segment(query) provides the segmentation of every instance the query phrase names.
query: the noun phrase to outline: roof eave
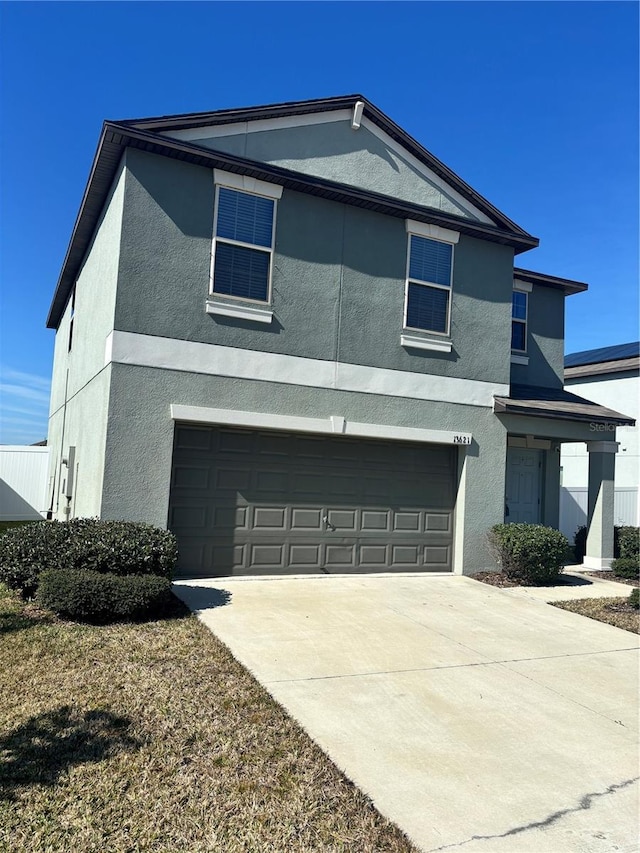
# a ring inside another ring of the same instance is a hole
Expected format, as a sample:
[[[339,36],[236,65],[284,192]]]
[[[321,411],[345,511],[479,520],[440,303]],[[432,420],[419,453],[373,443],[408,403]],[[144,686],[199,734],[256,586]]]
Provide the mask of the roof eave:
[[[577,293],[585,292],[589,286],[587,283],[571,280],[529,270],[514,267],[514,278],[530,283],[561,290],[568,296]]]

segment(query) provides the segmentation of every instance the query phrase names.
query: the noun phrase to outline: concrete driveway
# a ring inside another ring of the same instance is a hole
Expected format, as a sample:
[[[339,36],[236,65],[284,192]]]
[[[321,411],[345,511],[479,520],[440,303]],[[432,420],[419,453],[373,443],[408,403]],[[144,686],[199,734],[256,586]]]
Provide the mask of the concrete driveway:
[[[345,773],[423,850],[471,853],[602,853],[638,851],[638,638],[629,633],[553,607],[525,591],[496,589],[461,576],[375,576],[228,579],[178,582],[176,592],[303,727]],[[231,594],[229,604],[218,606],[220,588]],[[555,597],[572,597],[570,589]]]

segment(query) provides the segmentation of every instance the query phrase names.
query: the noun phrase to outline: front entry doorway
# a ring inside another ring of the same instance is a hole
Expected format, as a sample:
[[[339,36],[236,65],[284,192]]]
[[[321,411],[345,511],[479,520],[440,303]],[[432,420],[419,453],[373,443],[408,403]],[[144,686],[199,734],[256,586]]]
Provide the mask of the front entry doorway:
[[[541,451],[537,450],[510,447],[507,451],[507,462],[505,522],[540,523]]]

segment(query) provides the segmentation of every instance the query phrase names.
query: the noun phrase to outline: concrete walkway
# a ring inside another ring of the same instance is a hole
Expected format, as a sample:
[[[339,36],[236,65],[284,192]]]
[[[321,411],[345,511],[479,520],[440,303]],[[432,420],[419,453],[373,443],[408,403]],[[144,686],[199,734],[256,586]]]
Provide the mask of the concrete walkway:
[[[523,590],[499,590],[462,576],[356,576],[290,577],[179,582],[174,590],[304,728],[386,816],[399,825],[422,850],[473,853],[612,853],[636,853],[638,833],[638,638],[632,634],[551,606]],[[216,590],[230,592],[229,604],[214,606],[225,599]]]

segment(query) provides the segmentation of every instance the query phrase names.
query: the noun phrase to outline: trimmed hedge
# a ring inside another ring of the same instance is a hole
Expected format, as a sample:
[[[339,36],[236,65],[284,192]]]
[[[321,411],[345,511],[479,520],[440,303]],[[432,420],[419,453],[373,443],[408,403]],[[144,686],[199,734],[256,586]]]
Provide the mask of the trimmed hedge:
[[[562,571],[568,542],[565,536],[557,530],[540,525],[520,523],[494,525],[489,534],[490,546],[503,573],[509,578],[531,585],[548,585],[557,581]]]
[[[611,568],[613,574],[617,577],[633,580],[637,580],[640,579],[640,560],[636,557],[621,557],[612,561]]]
[[[171,583],[169,579],[153,575],[119,575],[88,570],[64,569],[47,569],[40,574],[37,596],[37,603],[61,616],[83,621],[98,623],[140,619],[161,615],[169,606],[171,599]]]
[[[618,527],[619,553],[620,558],[634,558],[637,560],[640,554],[640,528],[631,526]]]
[[[628,604],[632,607],[636,609],[640,609],[640,588],[636,588],[632,590],[632,591],[628,599]]]
[[[44,521],[9,530],[0,539],[0,579],[13,589],[20,590],[24,597],[32,596],[36,591],[40,572],[47,569],[63,569],[84,570],[121,575],[158,575],[171,579],[177,556],[176,538],[168,531],[141,523],[79,518],[68,522]]]

